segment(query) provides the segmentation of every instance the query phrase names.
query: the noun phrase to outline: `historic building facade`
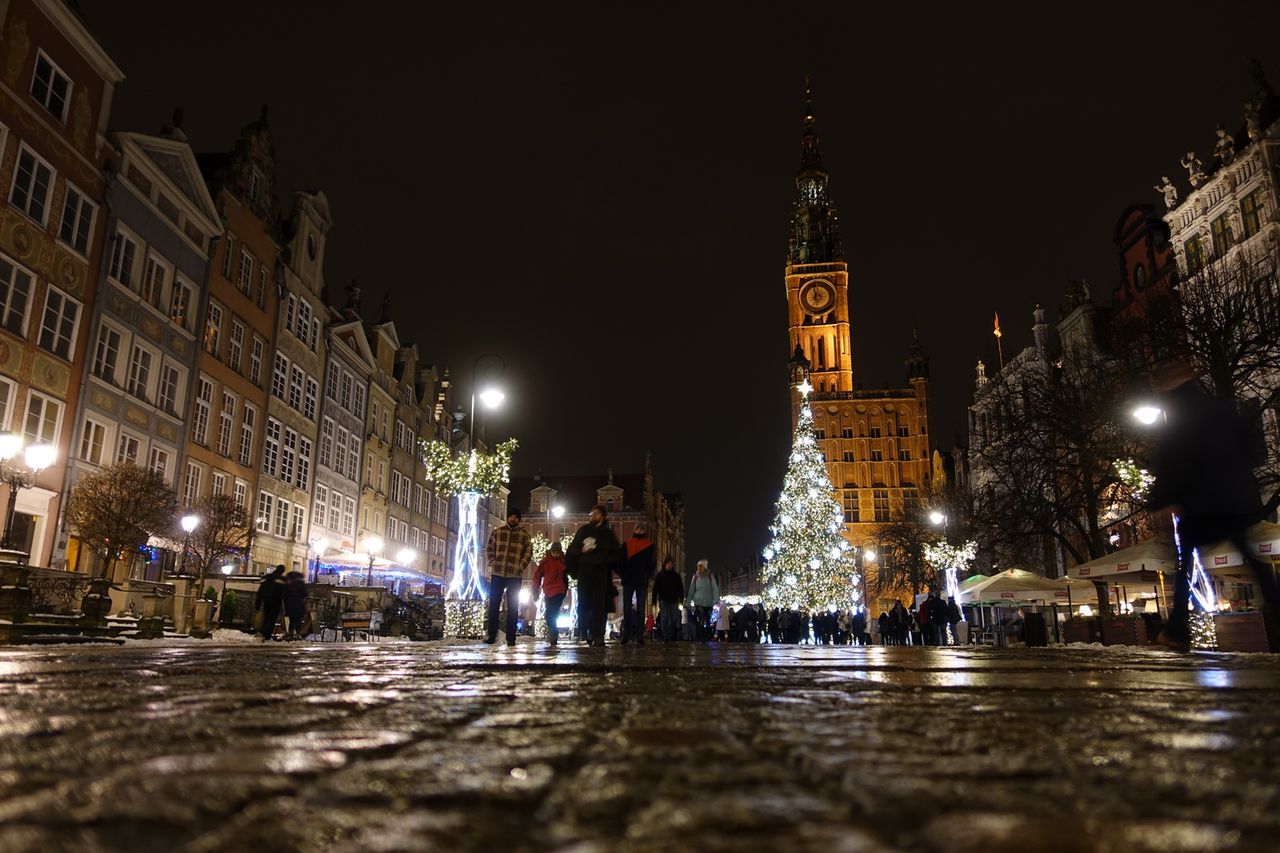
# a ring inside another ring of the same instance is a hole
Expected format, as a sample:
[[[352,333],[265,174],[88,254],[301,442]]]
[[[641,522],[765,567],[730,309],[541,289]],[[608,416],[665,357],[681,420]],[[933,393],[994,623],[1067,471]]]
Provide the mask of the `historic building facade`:
[[[188,457],[188,441],[207,442],[213,424],[196,367],[197,351],[205,337],[199,323],[211,247],[223,228],[195,158],[176,118],[158,137],[126,132],[111,135],[119,153],[118,178],[111,181],[106,196],[110,247],[104,284],[94,305],[91,327],[92,348],[82,377],[86,390],[77,414],[76,457],[68,488],[85,471],[105,464],[129,462],[161,472],[175,489],[183,506],[191,506],[208,474]],[[68,565],[84,570],[88,553],[81,553],[76,540],[68,536]],[[150,566],[147,575],[158,579],[160,566]],[[129,571],[127,562],[118,562],[117,571]]]
[[[915,342],[906,361],[908,384],[903,388],[862,391],[854,384],[848,269],[839,233],[836,208],[828,196],[829,175],[823,165],[811,102],[806,98],[801,164],[794,181],[798,190],[784,275],[792,365],[792,424],[798,414],[802,397],[796,386],[807,378],[816,434],[828,465],[832,486],[844,506],[844,535],[854,546],[874,545],[877,526],[899,514],[919,511],[928,500],[931,474],[928,416],[928,361]]]
[[[56,448],[55,462],[28,488],[19,489],[12,537],[15,548],[26,553],[31,564],[62,564],[67,541],[56,532],[77,450],[75,439],[91,320],[88,316],[98,291],[108,215],[104,209],[106,186],[103,165],[113,156],[105,133],[113,94],[124,75],[74,13],[60,0],[14,0],[0,5],[0,182],[7,202],[0,206],[0,430],[20,434],[28,445],[47,444]]]
[[[280,303],[271,354],[272,360],[255,521],[255,534],[251,556],[255,574],[280,563],[290,570],[304,571],[311,555],[308,534],[314,476],[314,450],[318,435],[320,388],[326,364],[325,343],[321,328],[328,314],[324,301],[323,265],[326,239],[333,222],[325,193],[295,192],[293,209],[287,226],[278,282]]]

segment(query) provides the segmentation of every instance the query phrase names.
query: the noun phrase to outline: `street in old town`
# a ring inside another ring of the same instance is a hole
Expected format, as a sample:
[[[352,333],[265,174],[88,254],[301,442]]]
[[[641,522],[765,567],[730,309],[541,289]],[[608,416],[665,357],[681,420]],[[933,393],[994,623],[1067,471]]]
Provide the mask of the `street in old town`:
[[[1280,828],[1280,661],[1273,655],[1195,654],[1086,646],[1021,650],[703,645],[549,649],[524,639],[512,650],[470,643],[285,645],[133,644],[123,647],[8,649],[0,653],[0,849],[7,851],[232,850],[779,849],[949,851],[1274,849]]]

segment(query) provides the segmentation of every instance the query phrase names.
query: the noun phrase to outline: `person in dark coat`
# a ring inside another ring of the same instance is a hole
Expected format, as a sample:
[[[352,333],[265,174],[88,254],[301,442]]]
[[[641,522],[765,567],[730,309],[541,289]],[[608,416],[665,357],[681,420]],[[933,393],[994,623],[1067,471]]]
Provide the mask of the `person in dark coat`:
[[[281,563],[262,579],[255,595],[255,610],[262,613],[261,633],[264,640],[271,639],[282,608],[283,602],[285,566]]]
[[[623,623],[621,643],[625,644],[630,640],[635,640],[639,645],[644,643],[644,615],[649,582],[653,577],[656,565],[656,546],[648,535],[647,526],[643,521],[636,525],[631,538],[626,541],[624,552],[619,554],[622,585],[622,601]]]
[[[963,615],[960,607],[956,601],[954,596],[949,596],[947,600],[947,621],[950,627],[951,631],[952,644],[959,644],[958,624],[963,620]]]
[[[660,636],[664,643],[677,640],[680,628],[680,609],[684,596],[684,585],[679,573],[675,569],[673,559],[668,557],[663,563],[662,570],[656,575],[653,591],[653,604],[657,606],[659,613]]]
[[[866,628],[866,615],[864,611],[859,608],[854,614],[851,620],[851,644],[863,645]]]
[[[582,635],[588,646],[604,646],[607,619],[613,591],[612,577],[620,545],[607,520],[607,512],[603,506],[598,505],[592,508],[589,522],[578,530],[566,553],[566,563],[569,574],[578,579],[579,621],[582,628]]]
[[[1250,451],[1255,445],[1253,433],[1230,399],[1211,396],[1195,381],[1182,383],[1162,397],[1165,420],[1161,426],[1153,461],[1154,483],[1147,502],[1150,510],[1170,508],[1176,514],[1180,560],[1173,605],[1161,643],[1184,651],[1190,649],[1189,602],[1194,550],[1227,541],[1249,562],[1272,621],[1280,617],[1280,594],[1272,568],[1258,559],[1247,541],[1246,530],[1262,518],[1262,507]]]
[[[306,614],[306,600],[308,596],[308,590],[303,574],[297,570],[286,573],[283,589],[283,607],[286,618],[286,639],[291,640],[302,639]]]

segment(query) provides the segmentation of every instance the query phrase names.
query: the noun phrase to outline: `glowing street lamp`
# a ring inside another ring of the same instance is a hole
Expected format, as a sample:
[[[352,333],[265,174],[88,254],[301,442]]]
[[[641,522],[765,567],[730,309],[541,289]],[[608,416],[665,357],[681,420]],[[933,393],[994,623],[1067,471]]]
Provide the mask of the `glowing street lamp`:
[[[366,586],[372,586],[372,572],[376,556],[384,549],[384,542],[379,536],[370,536],[365,539],[364,544],[364,549],[368,556],[368,567],[366,581]]]
[[[227,582],[231,574],[233,574],[235,568],[234,564],[226,563],[220,567],[220,571],[223,577],[222,589],[219,601],[219,621],[225,624],[225,614],[220,611],[226,599],[227,589]]]
[[[1164,413],[1161,408],[1151,404],[1144,404],[1134,409],[1132,413],[1133,417],[1145,426],[1150,426],[1156,423]]]
[[[476,358],[473,364],[471,399],[471,414],[469,428],[469,449],[474,449],[474,440],[476,413],[475,403],[477,398],[476,390],[480,376],[480,365],[487,359],[497,359],[496,371],[491,369],[487,371],[486,379],[495,380],[500,379],[505,371],[505,359],[493,353],[487,353]],[[499,407],[505,399],[505,394],[498,386],[490,384],[479,392],[479,397],[486,408],[495,409]]]
[[[310,550],[314,555],[312,566],[311,576],[309,582],[314,583],[315,579],[318,575],[319,560],[322,555],[327,552],[330,544],[327,538],[321,537],[310,542]]]
[[[56,458],[57,452],[54,446],[46,444],[38,444],[27,446],[23,452],[24,440],[21,435],[10,432],[0,433],[0,478],[10,489],[3,536],[0,540],[0,548],[13,550],[12,533],[13,522],[16,512],[16,502],[19,491],[23,488],[30,488],[34,485],[41,471],[51,466]],[[22,450],[26,471],[9,464],[9,460],[16,456]]]
[[[945,514],[937,510],[934,510],[929,513],[929,519],[930,523],[936,526],[941,526],[946,522],[947,518]]]
[[[416,552],[411,548],[406,547],[401,549],[397,552],[396,559],[398,563],[404,566],[408,566],[412,565],[416,557]]]
[[[186,514],[180,518],[180,525],[184,533],[184,549],[182,563],[182,573],[186,575],[190,547],[191,535],[202,519],[197,515],[193,514]]]

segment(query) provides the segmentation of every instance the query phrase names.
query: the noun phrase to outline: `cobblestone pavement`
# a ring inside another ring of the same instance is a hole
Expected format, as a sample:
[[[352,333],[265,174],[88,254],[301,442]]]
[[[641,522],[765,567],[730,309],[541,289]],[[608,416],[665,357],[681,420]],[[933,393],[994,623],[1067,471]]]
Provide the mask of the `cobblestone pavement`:
[[[795,850],[1014,851],[1275,849],[1280,842],[1280,656],[1178,655],[1157,651],[655,646],[550,651],[524,642],[514,650],[456,643],[0,649],[0,851],[522,850]]]

